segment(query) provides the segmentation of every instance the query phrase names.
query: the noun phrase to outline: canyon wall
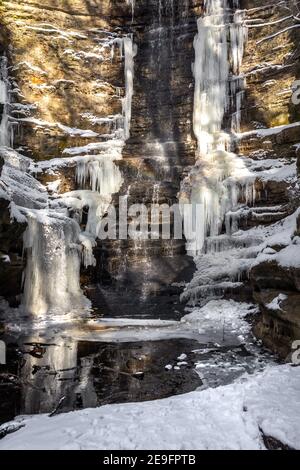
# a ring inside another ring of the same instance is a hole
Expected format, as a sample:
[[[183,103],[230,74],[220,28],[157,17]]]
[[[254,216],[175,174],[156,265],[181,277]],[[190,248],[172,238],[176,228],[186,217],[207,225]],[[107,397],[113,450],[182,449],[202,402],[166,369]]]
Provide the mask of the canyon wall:
[[[197,30],[196,20],[202,15],[203,0],[136,0],[134,9],[124,0],[45,0],[41,5],[33,0],[3,0],[0,7],[0,53],[8,56],[11,85],[10,125],[14,132],[14,148],[37,162],[78,156],[104,154],[102,143],[108,142],[108,152],[120,153],[120,149],[109,145],[110,140],[118,137],[121,122],[126,124],[126,61],[123,39],[129,37],[133,39],[134,73],[130,126],[126,131],[126,144],[121,147],[121,157],[114,161],[122,173],[123,183],[119,192],[112,197],[118,208],[118,195],[126,196],[129,203],[177,203],[181,184],[195,164],[197,144],[193,129],[194,79],[191,65],[195,59],[193,43]],[[241,72],[247,79],[241,107],[241,127],[233,138],[235,152],[248,158],[254,177],[255,200],[251,205],[242,200],[243,208],[230,216],[240,230],[274,227],[293,215],[299,206],[299,193],[295,162],[300,160],[300,106],[292,103],[292,85],[300,76],[299,43],[300,33],[297,4],[292,0],[270,5],[270,1],[242,0],[239,8],[245,9],[249,35]],[[82,270],[82,284],[96,309],[118,315],[174,315],[174,305],[179,317],[185,305],[178,302],[183,282],[189,280],[194,269],[192,261],[185,253],[185,240],[160,240],[137,241],[130,240],[97,242],[94,252],[97,264]],[[300,339],[299,268],[296,262],[289,265],[278,260],[287,250],[299,257],[299,215],[298,232],[270,240],[268,246],[253,250],[251,265],[246,263],[242,274],[235,274],[234,284],[228,282],[228,271],[222,280],[222,268],[218,273],[218,295],[239,299],[255,300],[260,306],[261,316],[256,326],[256,333],[269,346],[286,356],[290,350],[291,340]],[[21,291],[21,277],[24,266],[22,258],[22,223],[17,229],[9,226],[6,206],[1,221],[2,258],[0,277],[8,279],[3,294],[15,304]],[[36,165],[37,178],[49,188],[50,194],[60,194],[78,189],[75,164],[63,165]],[[195,278],[195,288],[202,288],[201,279]],[[13,263],[7,264],[5,256],[9,256]]]
[[[248,79],[242,114],[243,132],[262,127],[275,128],[273,132],[263,132],[242,137],[239,143],[239,151],[250,156],[260,164],[260,160],[265,159],[269,160],[270,167],[280,166],[283,162],[287,165],[297,162],[297,168],[288,175],[282,170],[268,181],[257,181],[257,189],[260,195],[260,205],[265,208],[261,211],[252,210],[248,224],[259,223],[271,224],[284,219],[287,215],[295,213],[300,203],[299,184],[299,175],[300,105],[291,98],[295,90],[293,86],[300,77],[300,49],[299,6],[293,1],[275,3],[254,1],[244,1],[242,6],[249,10],[247,16],[249,28],[249,37],[243,71]],[[291,351],[291,342],[300,338],[300,291],[299,278],[300,274],[299,263],[300,258],[299,235],[300,213],[298,219],[298,229],[286,237],[276,237],[268,243],[269,248],[274,250],[274,258],[261,255],[250,273],[250,278],[254,299],[259,303],[262,315],[255,328],[256,334],[264,340],[265,344],[278,352],[285,358]],[[259,28],[258,23],[264,24]]]

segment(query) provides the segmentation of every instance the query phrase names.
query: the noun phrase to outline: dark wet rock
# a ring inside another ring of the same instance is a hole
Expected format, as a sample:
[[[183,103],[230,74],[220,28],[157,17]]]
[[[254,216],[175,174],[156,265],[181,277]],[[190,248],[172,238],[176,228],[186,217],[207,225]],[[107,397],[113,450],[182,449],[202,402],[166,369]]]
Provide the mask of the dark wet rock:
[[[266,261],[259,264],[253,267],[251,271],[251,280],[255,291],[259,290],[270,289],[275,288],[285,290],[300,291],[300,269],[292,267],[285,267],[281,266],[275,261]]]
[[[24,260],[22,255],[23,239],[23,234],[26,228],[26,224],[21,224],[15,221],[11,221],[9,206],[10,202],[4,199],[0,199],[0,296],[4,296],[12,306],[17,306],[19,302],[19,296],[22,290],[22,275],[24,268]]]
[[[272,450],[270,451],[278,450],[282,450],[287,451],[296,450],[289,446],[285,444],[284,444],[277,439],[271,436],[268,436],[266,435],[261,431],[263,438],[264,444],[267,450]]]
[[[288,359],[291,354],[293,341],[298,340],[300,336],[300,317],[299,294],[294,292],[274,290],[271,289],[260,293],[255,293],[255,300],[259,303],[262,312],[262,316],[259,321],[255,326],[254,330],[257,335],[263,339],[265,345],[271,349],[276,351],[281,357]],[[278,307],[271,307],[272,301],[280,295],[284,295],[284,300],[280,301]]]

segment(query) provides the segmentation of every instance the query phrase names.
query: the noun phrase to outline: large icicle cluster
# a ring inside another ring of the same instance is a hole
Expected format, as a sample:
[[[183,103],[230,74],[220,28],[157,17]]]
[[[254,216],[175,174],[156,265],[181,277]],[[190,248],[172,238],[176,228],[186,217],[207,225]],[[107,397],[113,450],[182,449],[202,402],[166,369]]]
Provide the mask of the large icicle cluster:
[[[54,315],[61,312],[70,312],[74,307],[81,308],[88,305],[87,300],[83,297],[80,287],[80,247],[78,240],[80,230],[78,224],[68,217],[60,216],[56,212],[52,215],[50,210],[27,212],[28,225],[24,237],[24,248],[27,254],[27,261],[25,277],[23,307],[28,312],[40,315],[50,312]]]
[[[114,162],[114,158],[108,155],[106,156],[91,156],[86,159],[79,160],[76,169],[76,179],[80,186],[83,187],[89,182],[92,190],[100,193],[104,196],[116,193],[120,188],[122,181],[122,177],[120,171]]]
[[[188,250],[194,252],[201,252],[206,236],[215,236],[220,233],[226,212],[236,206],[241,196],[248,203],[252,203],[254,197],[253,190],[253,178],[243,161],[230,151],[231,143],[231,135],[223,130],[225,113],[234,111],[232,120],[235,130],[240,128],[240,111],[243,88],[243,79],[239,76],[246,36],[246,30],[243,24],[243,13],[239,11],[234,12],[230,9],[228,0],[206,0],[204,8],[205,12],[203,17],[198,19],[198,33],[194,39],[195,57],[195,62],[193,67],[195,79],[194,114],[194,131],[198,141],[197,160],[196,165],[182,184],[181,203],[191,202],[203,206],[203,211],[200,221],[196,219],[195,210],[189,225],[193,225],[196,229],[194,237],[188,240]]]

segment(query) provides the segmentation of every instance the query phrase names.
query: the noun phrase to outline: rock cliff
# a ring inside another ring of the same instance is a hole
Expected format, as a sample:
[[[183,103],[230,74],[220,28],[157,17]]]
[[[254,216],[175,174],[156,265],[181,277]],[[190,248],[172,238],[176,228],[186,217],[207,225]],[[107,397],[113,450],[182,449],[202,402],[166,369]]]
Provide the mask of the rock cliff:
[[[191,65],[196,60],[193,44],[197,29],[197,20],[203,12],[203,0],[138,0],[133,11],[130,3],[123,0],[45,0],[41,5],[33,0],[3,0],[0,7],[0,54],[8,57],[11,86],[10,125],[14,135],[14,148],[37,162],[35,170],[38,179],[48,187],[51,196],[77,190],[76,165],[69,157],[113,154],[122,176],[122,185],[112,199],[118,208],[118,195],[126,196],[129,203],[177,203],[182,183],[196,163],[197,140],[193,128],[193,115],[195,82]],[[297,4],[292,0],[271,4],[266,0],[242,0],[239,7],[246,11],[243,20],[248,27],[248,37],[241,73],[245,80],[245,89],[240,98],[240,128],[235,130],[232,150],[243,157],[252,174],[251,189],[255,195],[251,202],[241,199],[239,207],[227,215],[221,231],[222,246],[229,246],[225,224],[233,234],[243,231],[242,236],[231,239],[229,252],[212,256],[209,251],[195,263],[203,274],[195,277],[181,299],[200,303],[215,295],[258,301],[262,314],[256,326],[256,333],[284,356],[288,354],[292,340],[300,338],[299,264],[280,261],[288,249],[299,259],[299,217],[295,212],[300,205],[296,165],[300,168],[300,105],[292,103],[293,85],[300,77],[299,14]],[[174,302],[179,316],[185,305],[178,302],[182,281],[188,281],[194,269],[192,261],[185,253],[185,240],[149,240],[139,243],[126,240],[99,242],[94,249],[96,265],[82,270],[82,283],[96,308],[118,315],[142,314],[147,315],[174,314]],[[1,221],[1,250],[3,254],[0,276],[9,276],[2,295],[16,298],[21,291],[21,273],[24,267],[21,260],[23,224],[15,228],[8,224],[7,205],[4,200]],[[128,95],[128,61],[134,59],[133,97]],[[126,143],[116,147],[111,141],[118,141],[121,128],[125,129]],[[131,38],[131,55],[126,52],[124,38]],[[224,119],[227,129],[233,116],[228,112]],[[207,247],[221,243],[219,239],[207,241]],[[298,233],[293,230],[293,220],[298,217]],[[8,271],[5,255],[13,260]],[[52,159],[65,159],[66,165]],[[276,238],[276,232],[288,234]],[[131,105],[128,115],[128,98]]]

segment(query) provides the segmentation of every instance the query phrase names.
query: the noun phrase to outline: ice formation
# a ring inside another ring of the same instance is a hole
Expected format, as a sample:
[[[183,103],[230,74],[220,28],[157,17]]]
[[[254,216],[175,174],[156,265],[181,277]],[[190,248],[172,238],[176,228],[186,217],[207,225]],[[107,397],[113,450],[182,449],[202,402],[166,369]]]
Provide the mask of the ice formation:
[[[28,225],[24,234],[24,253],[26,257],[26,268],[24,274],[24,291],[22,303],[22,310],[40,319],[51,313],[51,317],[56,314],[78,312],[89,307],[89,302],[84,296],[80,286],[80,268],[81,262],[85,267],[97,265],[93,252],[100,231],[103,216],[110,206],[113,194],[118,192],[123,182],[121,174],[116,161],[122,157],[122,150],[126,141],[130,135],[131,107],[133,94],[134,60],[136,48],[130,35],[120,38],[109,38],[108,44],[111,48],[118,41],[124,62],[125,95],[122,101],[122,114],[100,118],[86,115],[93,125],[96,118],[98,122],[112,123],[112,133],[101,136],[104,141],[92,142],[85,146],[66,150],[71,157],[36,164],[12,149],[12,134],[9,122],[9,82],[7,70],[7,59],[2,57],[0,67],[0,141],[1,153],[5,163],[2,169],[0,190],[1,196],[10,201],[11,217]],[[46,188],[32,176],[35,172],[48,171],[53,173],[56,167],[67,165],[75,166],[78,190],[58,195],[58,185],[49,185],[48,190],[55,188],[50,199]],[[93,131],[69,128],[58,123],[48,123],[29,117],[23,119],[38,126],[57,127],[68,135],[95,138],[99,135]]]
[[[196,207],[203,207],[202,212],[197,214],[198,209],[193,211],[191,220],[186,223],[189,227],[194,226],[192,238],[188,237],[188,251],[199,253],[202,249],[207,236],[217,236],[221,231],[226,212],[237,205],[241,197],[251,204],[254,198],[254,191],[251,185],[253,179],[250,172],[243,161],[236,155],[230,152],[231,144],[231,135],[223,130],[225,114],[231,111],[233,115],[232,122],[235,129],[240,129],[240,112],[243,90],[243,79],[239,76],[246,36],[246,30],[243,24],[243,13],[237,10],[235,13],[230,9],[228,0],[206,0],[204,7],[204,16],[198,19],[198,33],[194,39],[195,57],[193,68],[195,80],[194,109],[194,131],[198,141],[197,160],[196,164],[182,184],[181,199],[181,204],[191,203]]]
[[[126,0],[126,4],[130,6],[131,4],[132,14],[132,21],[134,18],[135,2],[137,0]]]
[[[104,156],[90,156],[78,161],[76,169],[76,178],[81,187],[85,187],[86,183],[89,181],[92,191],[98,192],[105,196],[106,195],[110,195],[116,193],[120,188],[122,181],[122,177],[119,169],[114,162],[114,158],[109,155]]]
[[[78,308],[87,306],[87,301],[82,294],[79,281],[80,263],[79,227],[77,223],[68,217],[58,217],[57,212],[52,215],[50,210],[29,212],[27,216],[28,225],[24,237],[24,249],[26,250],[27,260],[25,275],[23,306],[26,311],[37,316],[49,313],[53,314],[62,312],[71,312],[75,305]]]
[[[124,121],[124,136],[126,141],[130,136],[130,131],[131,113],[133,93],[134,69],[134,58],[136,54],[136,47],[131,37],[125,37],[123,40],[124,53],[125,63],[125,97],[122,104],[123,113]]]
[[[10,102],[9,89],[9,84],[7,70],[7,58],[3,56],[0,59],[0,146],[6,146],[8,147],[12,145],[13,135],[12,131],[12,127],[9,122],[9,106]]]

